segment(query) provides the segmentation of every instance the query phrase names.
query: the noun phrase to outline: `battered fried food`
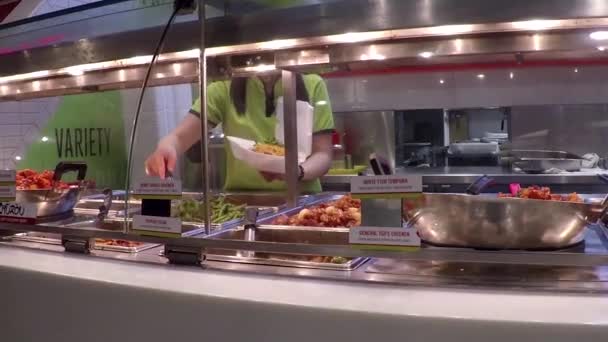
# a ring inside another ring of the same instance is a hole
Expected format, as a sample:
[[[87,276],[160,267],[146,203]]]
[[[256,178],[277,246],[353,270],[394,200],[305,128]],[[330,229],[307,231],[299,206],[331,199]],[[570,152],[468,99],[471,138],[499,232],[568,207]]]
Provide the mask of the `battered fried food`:
[[[568,202],[575,202],[579,203],[584,201],[577,193],[571,193],[567,195],[553,194],[551,193],[551,189],[548,187],[530,186],[532,187],[522,188],[516,196],[509,194],[499,193],[498,197],[501,198],[513,198],[511,197],[526,199],[548,200]]]
[[[361,225],[361,201],[350,196],[345,196],[338,200],[322,204],[301,210],[298,214],[290,217],[284,215],[276,219],[273,223],[279,225],[329,227],[352,227]]]
[[[285,150],[284,146],[280,144],[275,139],[271,139],[262,142],[258,142],[254,145],[253,150],[254,152],[261,153],[269,155],[278,156],[285,156]]]

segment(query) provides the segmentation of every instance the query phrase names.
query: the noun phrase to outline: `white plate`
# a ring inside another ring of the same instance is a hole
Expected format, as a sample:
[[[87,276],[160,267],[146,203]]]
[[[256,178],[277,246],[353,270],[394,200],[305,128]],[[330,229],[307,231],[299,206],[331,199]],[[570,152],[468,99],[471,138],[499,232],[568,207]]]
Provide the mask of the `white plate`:
[[[231,136],[226,137],[230,144],[231,149],[235,158],[244,162],[253,168],[259,171],[281,174],[285,174],[285,158],[280,156],[274,156],[252,151],[255,144],[255,141],[240,138]],[[301,163],[305,160],[305,156],[299,156],[299,163]]]

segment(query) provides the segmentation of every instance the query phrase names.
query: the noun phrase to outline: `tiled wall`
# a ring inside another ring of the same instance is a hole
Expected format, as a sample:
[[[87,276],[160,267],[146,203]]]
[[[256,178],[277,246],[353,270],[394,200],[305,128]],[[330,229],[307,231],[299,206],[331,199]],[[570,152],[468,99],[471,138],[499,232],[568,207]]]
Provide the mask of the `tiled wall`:
[[[42,1],[32,14],[34,16],[57,11],[68,8],[86,4],[98,1],[99,0],[46,0]]]
[[[37,100],[18,102],[4,102],[0,103],[0,168],[13,168],[24,153],[27,147],[33,140],[40,138],[39,131],[55,111],[59,102],[59,98],[50,98]]]

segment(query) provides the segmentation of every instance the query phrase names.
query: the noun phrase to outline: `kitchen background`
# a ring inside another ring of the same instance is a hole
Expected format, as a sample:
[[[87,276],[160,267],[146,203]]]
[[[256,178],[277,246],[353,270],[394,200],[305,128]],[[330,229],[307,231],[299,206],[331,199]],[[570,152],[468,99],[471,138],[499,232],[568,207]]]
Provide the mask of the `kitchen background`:
[[[602,156],[608,155],[608,109],[607,104],[608,86],[605,81],[608,75],[608,65],[577,65],[573,61],[556,66],[536,67],[474,66],[433,69],[397,69],[371,73],[357,72],[346,75],[325,75],[336,119],[336,125],[343,148],[342,154],[352,154],[355,163],[366,163],[367,156],[383,145],[392,144],[398,166],[411,161],[421,147],[437,151],[454,142],[479,140],[490,134],[506,134],[512,147],[522,149],[564,150],[580,154],[594,152]],[[138,90],[132,89],[100,94],[79,95],[0,103],[0,168],[11,168],[35,165],[51,168],[58,157],[56,126],[56,116],[89,116],[87,124],[114,128],[112,143],[123,150],[109,159],[102,155],[88,156],[95,159],[97,179],[106,179],[107,186],[120,187],[122,176],[118,170],[126,169],[126,145],[132,126]],[[134,177],[144,175],[143,160],[154,148],[159,138],[171,130],[187,112],[194,98],[192,86],[187,84],[148,89],[135,145]],[[40,1],[32,16],[72,5],[75,1],[65,0]],[[447,160],[425,156],[412,164],[426,163],[440,165]],[[119,174],[115,177],[103,177],[109,173]],[[110,121],[103,113],[116,118]],[[182,167],[194,168],[191,163]]]

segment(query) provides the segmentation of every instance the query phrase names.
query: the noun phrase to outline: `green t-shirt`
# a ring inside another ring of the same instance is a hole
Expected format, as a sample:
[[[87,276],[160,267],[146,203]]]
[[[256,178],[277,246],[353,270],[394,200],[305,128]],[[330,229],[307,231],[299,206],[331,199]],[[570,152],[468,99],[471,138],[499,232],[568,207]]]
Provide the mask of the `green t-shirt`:
[[[246,112],[242,115],[238,114],[230,98],[230,81],[221,81],[210,84],[207,89],[207,102],[208,121],[214,124],[222,124],[225,135],[258,141],[274,138],[277,121],[275,114],[267,118],[266,114],[265,93],[263,83],[257,78],[249,78],[246,87]],[[225,189],[229,191],[254,190],[280,191],[286,189],[286,183],[282,181],[266,182],[259,172],[233,156],[228,144],[226,144],[227,170]],[[319,75],[304,75],[303,80],[308,93],[311,104],[314,108],[314,116],[313,133],[324,133],[334,128],[334,121],[326,85]],[[302,192],[312,193],[321,191],[321,186],[319,180],[302,182],[300,188]],[[282,95],[282,87],[280,79],[275,86],[275,100]],[[198,99],[191,108],[191,113],[200,115],[200,99]]]

